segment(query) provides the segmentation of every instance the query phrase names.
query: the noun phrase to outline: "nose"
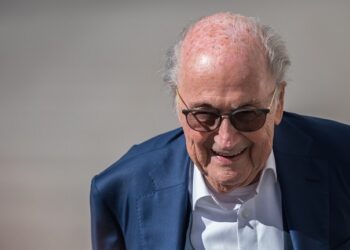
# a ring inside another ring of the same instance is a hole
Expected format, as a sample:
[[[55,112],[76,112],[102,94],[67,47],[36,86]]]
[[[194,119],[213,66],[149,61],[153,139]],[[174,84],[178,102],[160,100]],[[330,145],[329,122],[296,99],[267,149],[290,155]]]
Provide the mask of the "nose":
[[[214,136],[214,140],[217,145],[222,149],[231,149],[235,145],[238,138],[238,133],[239,133],[233,126],[230,121],[226,116],[222,121],[220,125],[216,135]]]

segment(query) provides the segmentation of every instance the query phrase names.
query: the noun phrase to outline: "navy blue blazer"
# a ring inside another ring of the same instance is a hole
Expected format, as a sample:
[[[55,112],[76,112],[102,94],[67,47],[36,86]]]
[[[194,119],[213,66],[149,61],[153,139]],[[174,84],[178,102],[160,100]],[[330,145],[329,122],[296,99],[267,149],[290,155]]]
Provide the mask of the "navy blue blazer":
[[[175,130],[158,136],[138,145],[133,146],[123,157],[92,180],[90,202],[91,208],[92,240],[93,250],[132,249],[166,249],[184,249],[187,228],[191,211],[188,192],[189,168],[192,164],[186,150],[184,137],[182,129]],[[285,235],[285,249],[308,250],[339,249],[350,250],[350,155],[348,146],[350,142],[350,126],[323,119],[302,116],[285,112],[281,124],[276,127],[273,147],[282,197],[283,218]]]

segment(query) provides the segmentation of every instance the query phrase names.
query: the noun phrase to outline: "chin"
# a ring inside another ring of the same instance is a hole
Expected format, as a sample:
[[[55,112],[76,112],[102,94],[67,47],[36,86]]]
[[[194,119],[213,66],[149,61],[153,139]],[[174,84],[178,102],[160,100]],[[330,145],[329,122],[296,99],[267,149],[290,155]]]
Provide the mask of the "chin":
[[[212,178],[209,177],[209,179],[213,180],[216,184],[222,186],[222,185],[227,186],[235,186],[239,182],[238,173],[236,172],[232,172],[234,173],[222,173],[217,175]]]

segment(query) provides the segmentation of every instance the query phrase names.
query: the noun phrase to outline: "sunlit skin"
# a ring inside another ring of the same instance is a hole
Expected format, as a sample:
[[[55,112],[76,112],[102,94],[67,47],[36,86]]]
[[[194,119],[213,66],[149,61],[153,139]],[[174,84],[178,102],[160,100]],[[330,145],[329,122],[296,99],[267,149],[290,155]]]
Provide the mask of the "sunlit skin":
[[[207,107],[226,112],[242,106],[250,106],[265,108],[269,106],[277,82],[272,76],[266,65],[266,59],[262,47],[251,37],[250,32],[245,30],[237,33],[235,39],[228,37],[227,26],[233,21],[229,19],[222,22],[212,22],[223,17],[209,17],[204,23],[198,22],[187,35],[183,43],[180,54],[180,63],[178,77],[178,91],[189,108]],[[182,102],[177,102],[179,120],[184,130],[187,150],[192,160],[202,173],[209,185],[218,192],[227,192],[239,187],[246,186],[257,181],[272,149],[274,126],[279,124],[283,115],[284,83],[279,84],[279,91],[273,103],[271,111],[267,116],[266,122],[262,128],[253,132],[241,132],[236,130],[227,119],[223,120],[219,128],[211,132],[197,132],[189,127],[181,110],[186,108]]]

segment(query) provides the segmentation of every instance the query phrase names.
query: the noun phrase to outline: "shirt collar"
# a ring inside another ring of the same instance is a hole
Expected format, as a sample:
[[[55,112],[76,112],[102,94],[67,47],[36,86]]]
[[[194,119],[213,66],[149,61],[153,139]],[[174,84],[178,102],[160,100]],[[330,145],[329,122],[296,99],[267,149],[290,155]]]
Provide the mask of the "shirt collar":
[[[194,163],[194,168],[192,190],[192,208],[194,211],[197,201],[200,199],[207,196],[211,196],[211,193],[204,180],[203,176],[196,165]]]
[[[193,176],[192,185],[192,208],[194,211],[196,203],[199,199],[206,197],[211,197],[215,200],[210,189],[208,187],[204,180],[203,176],[196,165],[194,164]],[[275,160],[274,156],[273,151],[271,151],[259,180],[258,184],[256,188],[256,191],[258,194],[263,185],[263,183],[267,181],[266,177],[268,172],[272,173],[274,177],[274,181],[277,182],[277,177]]]
[[[272,173],[274,177],[274,181],[277,182],[277,176],[275,159],[273,151],[272,150],[268,158],[264,169],[260,177],[258,185],[256,191],[259,192],[264,182],[266,182],[266,176],[268,172],[270,172]]]

